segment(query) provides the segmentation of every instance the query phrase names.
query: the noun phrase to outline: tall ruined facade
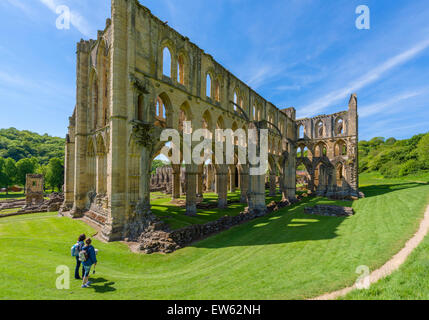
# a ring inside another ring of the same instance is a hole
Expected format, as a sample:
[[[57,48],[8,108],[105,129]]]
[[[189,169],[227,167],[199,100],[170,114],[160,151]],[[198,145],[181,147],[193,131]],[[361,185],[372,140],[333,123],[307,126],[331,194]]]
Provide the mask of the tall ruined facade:
[[[298,126],[304,124],[307,133],[312,132],[315,119],[296,120],[294,107],[280,110],[260,96],[194,44],[153,15],[136,0],[112,0],[112,12],[103,31],[99,31],[97,40],[82,41],[77,44],[77,104],[70,120],[66,142],[65,171],[65,201],[60,213],[76,218],[86,216],[101,227],[103,239],[117,240],[137,234],[145,228],[145,220],[150,212],[150,194],[151,164],[165,143],[159,141],[162,129],[171,128],[183,132],[183,121],[192,121],[193,130],[204,127],[212,132],[216,129],[268,129],[269,173],[258,176],[249,176],[250,164],[233,164],[188,165],[184,171],[180,165],[172,165],[172,198],[179,198],[181,193],[181,175],[185,175],[186,210],[189,215],[196,214],[196,204],[203,195],[202,175],[206,174],[206,182],[218,195],[219,208],[227,207],[227,190],[241,189],[241,202],[247,202],[250,210],[265,211],[265,181],[268,176],[271,193],[276,193],[278,187],[284,199],[294,200],[296,191],[296,161],[304,161],[312,174],[324,171],[318,167],[319,162],[328,167],[326,182],[318,183],[318,190],[325,188],[328,194],[340,190],[354,196],[357,192],[357,123],[356,104],[343,115],[344,142],[348,144],[348,156],[332,163],[335,154],[332,134],[317,139],[312,133],[302,139],[298,139]],[[319,141],[325,143],[328,153],[318,157],[313,154],[304,160],[297,157],[297,148],[304,145],[313,150]],[[334,187],[335,180],[332,167],[336,168],[337,163],[343,163],[342,188]],[[333,116],[321,117],[327,133],[332,127]]]

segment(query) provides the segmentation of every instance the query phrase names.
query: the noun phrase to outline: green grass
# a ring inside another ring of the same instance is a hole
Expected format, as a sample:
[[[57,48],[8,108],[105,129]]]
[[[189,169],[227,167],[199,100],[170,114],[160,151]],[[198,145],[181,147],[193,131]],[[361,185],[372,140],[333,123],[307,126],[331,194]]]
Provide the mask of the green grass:
[[[410,299],[414,300],[418,299],[429,300],[429,236],[426,236],[424,240],[411,254],[403,265],[389,276],[372,285],[368,290],[355,290],[341,299],[350,299],[359,300],[357,299],[371,300],[375,299],[380,300],[399,300]],[[424,175],[413,176],[414,180],[429,181],[429,174],[422,174]],[[403,179],[410,179],[410,177]]]
[[[416,230],[429,198],[429,184],[404,179],[392,181],[369,181],[375,176],[363,176],[361,182],[367,197],[354,203],[315,198],[307,199],[296,205],[238,226],[171,254],[140,255],[131,253],[124,243],[102,243],[95,240],[95,247],[99,249],[99,264],[92,289],[81,289],[79,281],[72,280],[70,290],[57,290],[55,286],[57,265],[67,265],[74,271],[74,259],[69,256],[70,248],[79,234],[83,232],[92,235],[95,231],[82,222],[57,217],[55,213],[13,217],[0,219],[0,299],[298,299],[309,298],[354,284],[358,276],[355,272],[357,266],[366,265],[372,270],[379,267],[399,251]],[[356,212],[355,216],[346,218],[321,217],[302,214],[304,207],[321,203],[352,205]]]
[[[208,210],[197,210],[197,214],[195,217],[185,216],[186,208],[181,208],[171,203],[171,198],[160,192],[151,193],[152,212],[158,217],[169,225],[172,230],[178,229],[195,224],[204,224],[210,221],[216,220],[224,216],[234,216],[242,212],[247,205],[238,202],[240,198],[240,192],[228,193],[228,200],[234,203],[229,204],[227,210],[215,208]],[[204,194],[204,198],[203,202],[217,204],[217,194],[213,193]],[[268,190],[266,200],[267,204],[274,200],[275,201],[280,201],[282,197],[279,193],[276,197],[268,197]],[[183,197],[181,199],[185,200],[187,198]]]
[[[25,194],[22,192],[9,192],[8,194],[4,193],[0,193],[0,202],[2,201],[14,199],[25,199]]]

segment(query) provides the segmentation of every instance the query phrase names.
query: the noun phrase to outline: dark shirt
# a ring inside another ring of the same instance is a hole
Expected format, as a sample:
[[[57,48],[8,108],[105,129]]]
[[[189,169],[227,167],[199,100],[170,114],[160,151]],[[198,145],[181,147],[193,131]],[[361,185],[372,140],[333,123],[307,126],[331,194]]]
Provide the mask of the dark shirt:
[[[96,263],[97,263],[96,255],[95,250],[95,249],[91,244],[90,246],[86,246],[81,250],[86,250],[88,255],[88,259],[87,260],[82,262],[83,265],[87,267],[92,265]]]

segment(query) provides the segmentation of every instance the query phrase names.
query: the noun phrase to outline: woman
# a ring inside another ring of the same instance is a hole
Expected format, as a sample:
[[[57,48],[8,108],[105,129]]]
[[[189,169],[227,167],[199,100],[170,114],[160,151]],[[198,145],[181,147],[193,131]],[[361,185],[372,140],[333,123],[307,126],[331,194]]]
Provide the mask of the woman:
[[[86,257],[85,261],[82,262],[84,269],[84,274],[83,279],[82,288],[86,288],[90,286],[91,282],[89,282],[89,276],[92,265],[96,266],[97,262],[95,248],[91,245],[92,241],[89,237],[85,242],[86,244],[85,248],[84,246],[82,250],[86,252],[85,258]]]
[[[77,246],[78,252],[80,252],[84,246],[85,244],[84,242],[86,238],[86,236],[85,234],[81,234],[78,239]],[[79,261],[79,256],[77,253],[76,258],[76,262],[75,275],[75,279],[80,280],[79,271],[81,263],[80,259]],[[82,278],[84,275],[84,268],[82,265]]]

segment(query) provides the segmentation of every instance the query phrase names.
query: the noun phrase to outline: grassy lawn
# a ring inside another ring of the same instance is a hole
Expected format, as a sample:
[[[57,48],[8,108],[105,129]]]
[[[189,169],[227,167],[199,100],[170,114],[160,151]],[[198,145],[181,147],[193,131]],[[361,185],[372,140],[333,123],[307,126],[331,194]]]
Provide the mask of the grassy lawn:
[[[373,299],[382,300],[420,299],[429,300],[429,235],[424,240],[409,257],[405,263],[396,271],[391,275],[381,280],[374,284],[367,290],[354,290],[343,299],[362,299],[369,300]],[[429,181],[429,174],[414,177],[416,180]]]
[[[296,205],[233,228],[169,255],[140,255],[131,253],[126,245],[119,243],[102,243],[95,240],[95,247],[99,249],[99,264],[92,288],[81,290],[79,281],[71,280],[71,290],[56,290],[56,266],[67,265],[73,274],[74,258],[70,257],[70,248],[79,234],[83,232],[90,236],[96,232],[82,222],[57,217],[55,213],[46,213],[0,219],[0,299],[300,299],[314,297],[318,295],[352,285],[359,275],[355,273],[356,266],[367,265],[372,270],[379,267],[399,251],[416,230],[429,198],[429,186],[423,176],[414,182],[415,178],[396,180],[383,180],[375,175],[365,175],[360,178],[366,198],[352,203],[316,198],[307,199]],[[310,216],[303,213],[303,207],[322,203],[352,205],[356,212],[355,216],[348,218]],[[195,218],[199,221],[207,221],[216,215],[230,214],[236,208],[214,212],[208,217],[201,214]],[[165,215],[172,216],[172,211],[164,208]],[[171,223],[180,223],[172,219]]]
[[[187,216],[185,214],[186,210],[175,205],[171,204],[171,198],[160,192],[155,192],[151,194],[152,212],[162,220],[166,222],[173,230],[188,226],[194,224],[202,224],[219,219],[220,218],[227,215],[232,216],[238,215],[247,205],[238,202],[240,198],[239,190],[238,192],[228,194],[228,201],[234,202],[229,205],[227,210],[223,209],[197,210],[197,216],[193,217]],[[212,203],[217,204],[217,194],[213,193],[204,194],[204,203]],[[268,191],[266,191],[267,196],[266,199],[267,204],[274,200],[275,201],[280,201],[282,197],[279,193],[276,197],[268,197]],[[185,200],[187,198],[183,196],[181,199]]]
[[[25,199],[25,194],[22,192],[9,192],[8,194],[4,193],[0,193],[0,202],[3,201],[13,199]]]

